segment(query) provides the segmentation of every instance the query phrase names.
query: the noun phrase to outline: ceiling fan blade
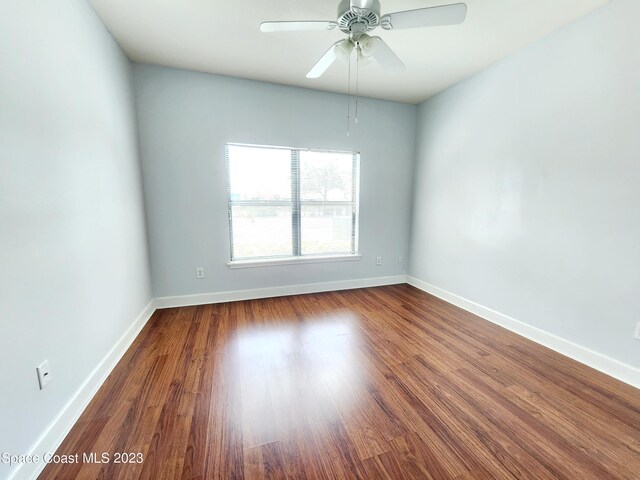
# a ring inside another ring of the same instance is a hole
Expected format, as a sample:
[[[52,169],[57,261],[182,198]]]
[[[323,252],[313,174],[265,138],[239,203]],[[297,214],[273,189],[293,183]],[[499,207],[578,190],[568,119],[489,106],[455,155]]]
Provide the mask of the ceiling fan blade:
[[[394,30],[460,24],[465,20],[467,12],[467,5],[464,3],[455,3],[457,4],[446,5],[399,12],[384,15],[381,19],[381,27],[387,30]]]
[[[393,72],[400,72],[406,68],[404,64],[388,45],[379,37],[371,37],[370,40],[374,41],[378,44],[374,48],[373,52],[370,56],[374,58],[384,69]]]
[[[349,39],[343,39],[333,44],[329,49],[306,75],[307,78],[318,78],[323,75],[334,62],[339,58],[339,54],[338,50],[345,45],[346,47],[346,42],[351,43]]]
[[[328,21],[276,21],[272,22],[263,22],[260,26],[260,31],[265,33],[278,32],[309,31],[330,31],[336,29],[338,25],[336,22]]]

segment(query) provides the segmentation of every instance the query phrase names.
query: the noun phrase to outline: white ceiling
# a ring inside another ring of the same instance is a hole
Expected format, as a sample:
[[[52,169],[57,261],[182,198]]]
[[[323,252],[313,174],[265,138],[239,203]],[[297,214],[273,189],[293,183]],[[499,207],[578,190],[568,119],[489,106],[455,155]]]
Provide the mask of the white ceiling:
[[[262,20],[336,20],[337,0],[89,0],[131,60],[138,62],[156,64],[316,89],[345,93],[347,89],[347,64],[337,63],[320,79],[308,79],[304,76],[331,44],[344,36],[341,32],[260,33],[258,27]],[[400,74],[387,74],[376,64],[367,65],[360,70],[360,94],[367,96],[411,103],[418,103],[492,64],[498,60],[604,4],[610,0],[467,0],[468,18],[463,25],[394,31],[375,30],[394,50],[408,68]],[[456,2],[452,0],[381,0],[383,14],[392,12]]]

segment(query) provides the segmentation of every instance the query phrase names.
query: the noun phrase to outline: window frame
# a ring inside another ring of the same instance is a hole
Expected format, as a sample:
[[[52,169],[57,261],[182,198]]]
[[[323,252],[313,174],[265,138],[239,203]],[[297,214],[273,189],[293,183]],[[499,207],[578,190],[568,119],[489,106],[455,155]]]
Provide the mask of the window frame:
[[[360,178],[360,152],[309,148],[289,147],[238,143],[225,143],[225,156],[227,183],[228,232],[230,261],[226,264],[231,268],[245,268],[263,266],[315,263],[323,262],[360,260],[361,256],[358,251],[359,245],[359,200]],[[242,147],[262,149],[275,149],[289,151],[291,159],[291,200],[233,200],[231,193],[231,184],[229,147]],[[233,206],[264,206],[266,205],[291,207],[292,237],[292,254],[273,256],[234,258],[233,223]],[[334,201],[301,200],[300,159],[300,152],[335,153],[352,155],[352,200]],[[334,252],[323,254],[302,254],[302,206],[320,206],[347,206],[352,208],[351,231],[351,252]]]

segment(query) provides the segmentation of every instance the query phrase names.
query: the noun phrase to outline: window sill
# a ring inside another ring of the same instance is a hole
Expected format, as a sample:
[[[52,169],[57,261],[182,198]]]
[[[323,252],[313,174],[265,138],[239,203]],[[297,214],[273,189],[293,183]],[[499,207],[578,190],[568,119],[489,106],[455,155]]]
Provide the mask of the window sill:
[[[232,261],[227,263],[230,269],[237,269],[261,267],[290,265],[333,262],[356,261],[361,259],[361,254],[345,254],[343,255],[306,256],[268,259],[250,260],[242,260]]]

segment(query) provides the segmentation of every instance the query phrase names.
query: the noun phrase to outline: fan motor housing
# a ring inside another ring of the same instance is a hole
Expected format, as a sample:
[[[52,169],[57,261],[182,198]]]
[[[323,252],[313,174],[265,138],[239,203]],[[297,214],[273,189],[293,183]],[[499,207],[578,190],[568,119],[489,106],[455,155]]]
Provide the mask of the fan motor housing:
[[[352,25],[359,24],[354,33],[362,33],[372,30],[380,24],[380,4],[379,0],[342,0],[338,7],[338,13],[337,22],[340,30],[348,34],[352,33]]]

